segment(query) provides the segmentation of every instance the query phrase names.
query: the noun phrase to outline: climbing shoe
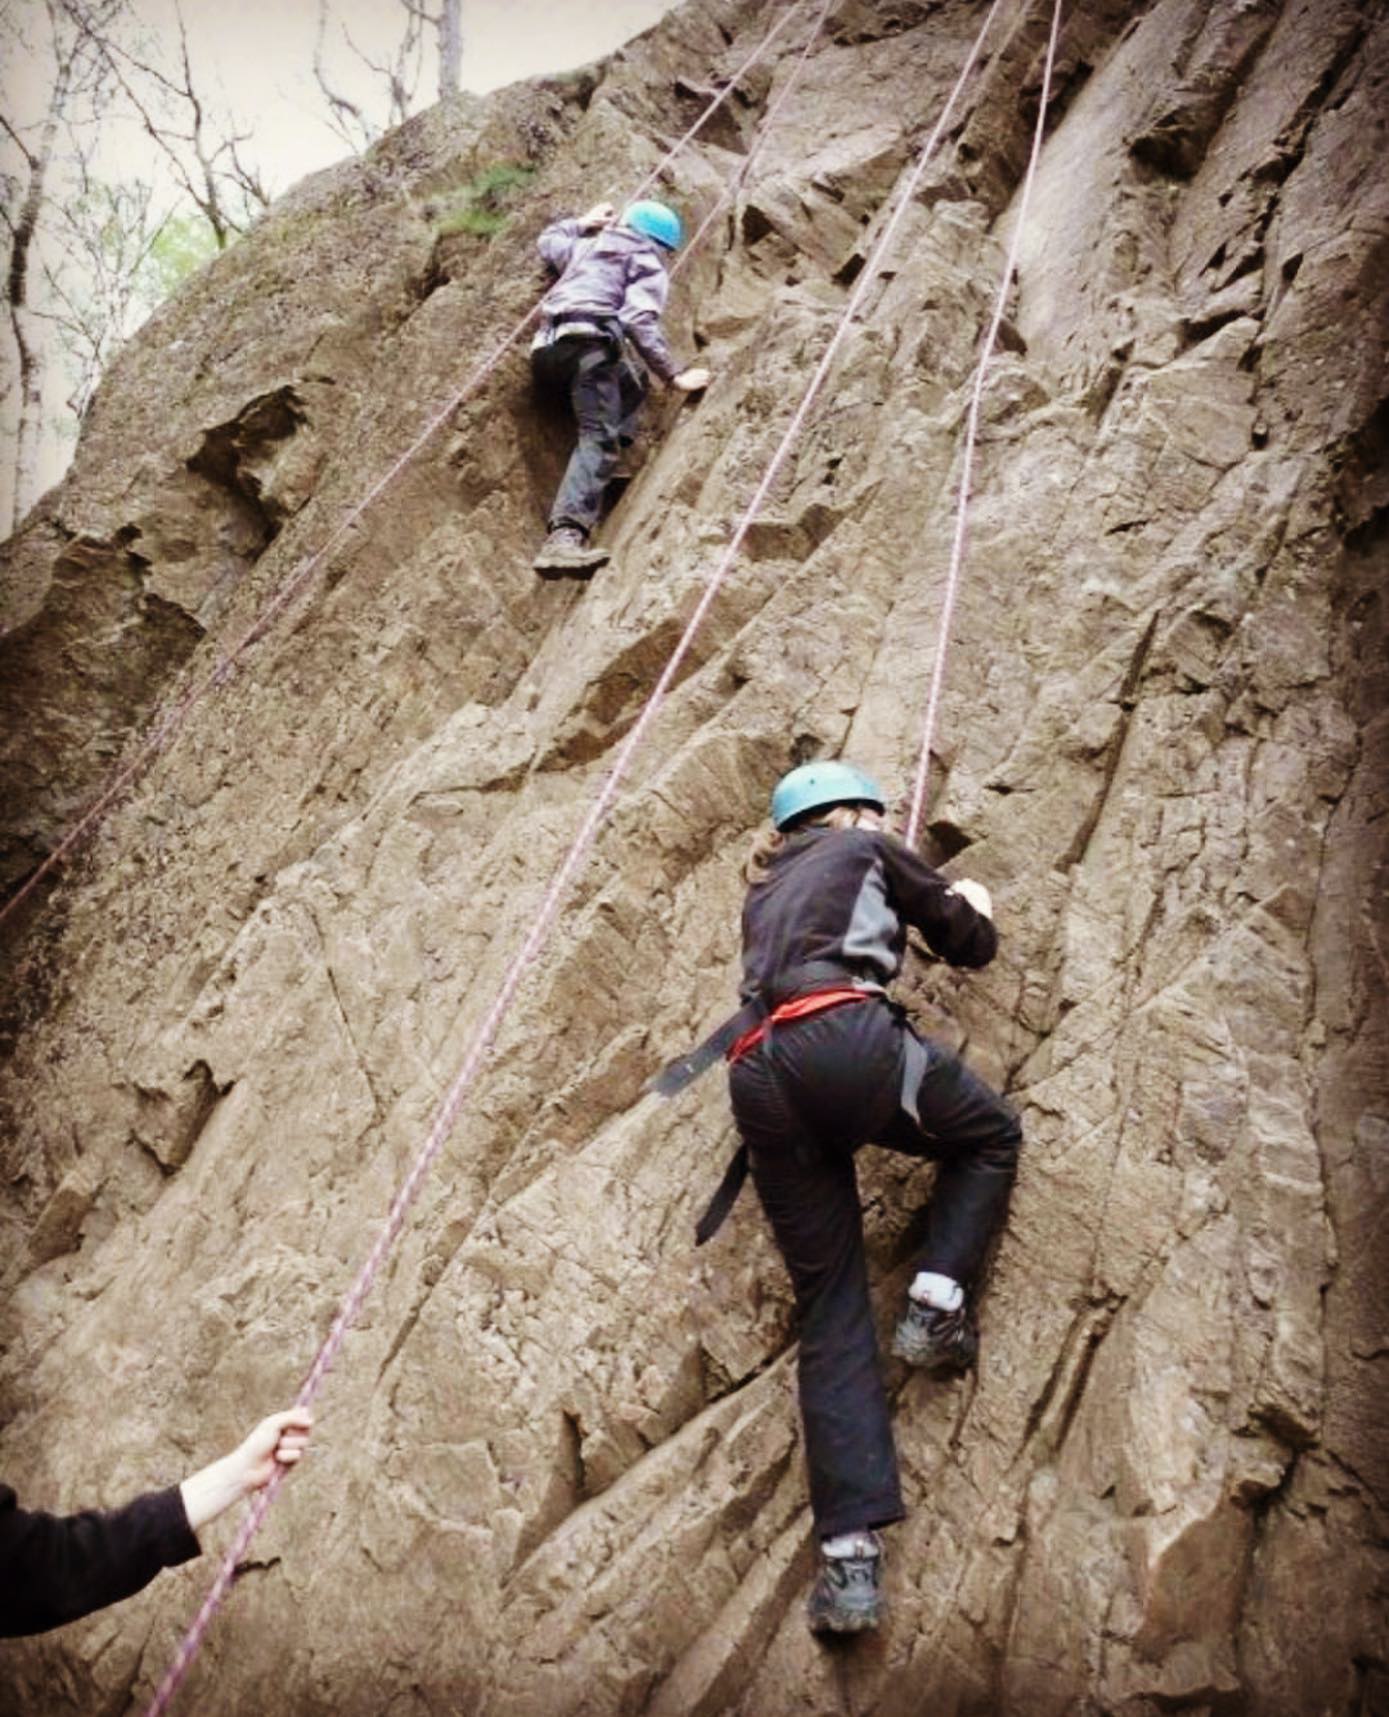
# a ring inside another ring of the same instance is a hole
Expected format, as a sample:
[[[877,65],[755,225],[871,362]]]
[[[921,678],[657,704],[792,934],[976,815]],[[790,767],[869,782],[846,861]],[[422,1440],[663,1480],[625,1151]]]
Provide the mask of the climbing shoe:
[[[909,1297],[906,1314],[897,1326],[892,1345],[893,1354],[914,1366],[940,1372],[964,1372],[974,1365],[978,1351],[978,1332],[967,1302],[947,1311]]]
[[[819,1571],[807,1602],[807,1620],[812,1633],[854,1633],[877,1628],[881,1617],[880,1571],[882,1556],[881,1539],[876,1532],[848,1534],[844,1539],[830,1541],[834,1549],[821,1545]]]
[[[545,577],[569,577],[587,578],[610,558],[608,550],[589,545],[585,531],[576,526],[562,525],[550,531],[532,564],[535,571]]]

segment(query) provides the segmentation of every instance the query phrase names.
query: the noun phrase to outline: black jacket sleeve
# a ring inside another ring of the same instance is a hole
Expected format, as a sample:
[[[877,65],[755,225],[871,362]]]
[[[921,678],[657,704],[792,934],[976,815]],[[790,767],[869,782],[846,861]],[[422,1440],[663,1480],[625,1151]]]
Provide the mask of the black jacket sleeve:
[[[65,1517],[20,1510],[13,1489],[0,1485],[0,1635],[7,1637],[41,1632],[73,1620],[140,1591],[162,1568],[185,1562],[200,1553],[178,1487],[141,1496],[123,1508],[105,1512],[92,1510]]]
[[[933,951],[953,966],[979,969],[989,963],[997,952],[997,932],[991,920],[977,911],[961,896],[950,892],[950,880],[924,862],[916,853],[892,835],[884,834],[879,839],[887,883],[895,906],[904,920],[922,933]]]

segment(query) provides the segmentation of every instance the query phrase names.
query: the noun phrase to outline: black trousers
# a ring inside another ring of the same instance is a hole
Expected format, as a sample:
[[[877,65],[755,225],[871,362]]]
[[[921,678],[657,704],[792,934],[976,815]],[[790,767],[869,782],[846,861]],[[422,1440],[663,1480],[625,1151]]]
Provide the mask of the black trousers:
[[[532,372],[541,393],[569,398],[579,436],[549,514],[549,529],[571,524],[589,533],[601,517],[605,491],[613,475],[621,447],[635,438],[635,421],[646,394],[646,381],[624,354],[619,338],[574,334],[532,351]]]
[[[777,1027],[729,1070],[732,1105],[759,1195],[791,1277],[799,1323],[799,1390],[813,1514],[820,1537],[886,1525],[904,1516],[897,1465],[873,1322],[854,1155],[869,1140],[940,1164],[916,1268],[937,1271],[973,1288],[992,1240],[1006,1214],[1022,1136],[1013,1109],[949,1051],[927,1042],[929,1062],[915,1097],[920,1124],[900,1106],[906,1025],[885,1001],[850,1004]]]

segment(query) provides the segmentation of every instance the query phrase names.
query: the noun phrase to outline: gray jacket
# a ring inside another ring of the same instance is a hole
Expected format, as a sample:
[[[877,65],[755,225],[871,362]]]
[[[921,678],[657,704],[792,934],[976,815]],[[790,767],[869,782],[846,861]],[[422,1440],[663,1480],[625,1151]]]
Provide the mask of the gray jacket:
[[[669,283],[660,248],[645,236],[622,227],[608,227],[592,233],[583,231],[575,218],[553,222],[540,236],[537,245],[546,264],[560,277],[541,304],[548,325],[561,317],[613,318],[651,370],[667,382],[681,371],[660,327]]]

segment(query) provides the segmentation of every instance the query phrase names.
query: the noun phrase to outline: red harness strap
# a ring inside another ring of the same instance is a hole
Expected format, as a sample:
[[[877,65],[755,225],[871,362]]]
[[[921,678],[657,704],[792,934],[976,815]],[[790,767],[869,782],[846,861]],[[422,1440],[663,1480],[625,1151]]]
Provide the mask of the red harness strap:
[[[845,1003],[867,1001],[875,998],[880,992],[849,986],[838,986],[815,991],[794,998],[777,1006],[771,1014],[737,1039],[727,1052],[727,1059],[730,1064],[734,1063],[760,1043],[772,1025],[809,1016]]]

